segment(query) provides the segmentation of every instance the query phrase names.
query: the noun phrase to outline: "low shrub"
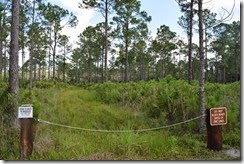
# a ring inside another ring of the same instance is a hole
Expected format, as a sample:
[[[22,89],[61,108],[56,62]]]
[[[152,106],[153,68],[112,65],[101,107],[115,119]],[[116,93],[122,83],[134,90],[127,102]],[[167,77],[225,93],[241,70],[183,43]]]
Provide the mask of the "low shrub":
[[[140,82],[136,83],[132,82],[126,83],[111,83],[111,82],[100,84],[96,84],[89,88],[95,90],[102,101],[108,104],[118,104],[123,106],[127,106],[134,109],[144,113],[148,118],[157,119],[160,123],[171,124],[183,121],[199,116],[199,87],[197,82],[195,82],[191,85],[186,82],[188,81],[180,80],[176,80],[169,76],[162,80],[158,81],[153,80],[148,82]],[[240,82],[230,84],[208,83],[205,84],[205,98],[206,108],[221,107],[226,107],[230,109],[228,118],[231,125],[229,126],[233,127],[238,120],[236,118],[240,112]],[[195,124],[191,124],[191,127],[197,127],[197,121]],[[161,117],[162,113],[164,113],[164,117]],[[190,128],[194,131],[197,129]],[[166,120],[161,120],[163,118]]]
[[[52,81],[36,81],[33,83],[33,87],[42,89],[46,89],[49,88],[54,87],[54,82]]]
[[[62,89],[67,88],[71,86],[70,84],[64,82],[48,81],[35,81],[33,84],[33,88],[45,89],[52,88]]]

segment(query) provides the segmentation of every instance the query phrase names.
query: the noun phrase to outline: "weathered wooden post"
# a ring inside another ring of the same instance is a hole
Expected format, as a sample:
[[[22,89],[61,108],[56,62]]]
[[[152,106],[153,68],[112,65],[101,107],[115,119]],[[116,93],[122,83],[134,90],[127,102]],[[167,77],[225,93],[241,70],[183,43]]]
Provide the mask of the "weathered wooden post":
[[[227,123],[227,110],[225,107],[221,107],[219,108],[215,108],[207,109],[206,112],[206,117],[207,135],[207,148],[213,150],[219,151],[222,150],[222,133],[221,126]]]
[[[31,155],[33,148],[33,116],[33,109],[32,104],[25,104],[18,108],[18,116],[20,123],[20,160],[24,160],[29,159],[27,158]]]

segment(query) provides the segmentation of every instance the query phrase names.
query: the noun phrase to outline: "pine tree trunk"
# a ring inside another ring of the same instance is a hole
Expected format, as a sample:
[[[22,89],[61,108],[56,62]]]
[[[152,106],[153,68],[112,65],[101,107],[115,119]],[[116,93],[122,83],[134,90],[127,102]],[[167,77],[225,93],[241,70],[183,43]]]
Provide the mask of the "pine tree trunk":
[[[139,79],[145,81],[145,58],[144,53],[142,53],[141,58],[141,79]]]
[[[128,49],[129,43],[128,45],[129,39],[128,41],[129,37],[128,39],[128,33],[127,35],[129,28],[129,24],[127,21],[126,26],[126,32],[125,36],[126,34],[125,39],[125,75],[124,79],[125,77],[124,81],[127,82],[128,82],[128,64],[129,66],[128,61]]]
[[[156,80],[157,79],[157,75],[156,62],[156,56],[155,54],[153,66],[154,74],[154,79]]]
[[[39,64],[38,69],[38,79],[40,82],[41,78],[41,64]]]
[[[42,75],[41,79],[43,80],[46,79],[46,66],[44,65],[42,69],[42,74],[41,77]]]
[[[166,59],[162,58],[161,63],[162,68],[161,71],[161,78],[163,79],[165,75],[165,64],[164,60]]]
[[[30,65],[30,75],[29,79],[30,77],[29,81],[30,83],[29,85],[30,89],[32,88],[33,78],[33,63],[34,47],[33,37],[34,35],[34,31],[32,31],[31,37],[31,41],[30,56],[30,61],[29,59]],[[35,16],[35,0],[33,2],[32,18],[32,25],[34,24],[35,18],[34,20]]]
[[[56,56],[56,51],[57,41],[58,35],[57,37],[57,32],[55,32],[54,35],[54,41],[53,54],[52,53],[53,57],[53,64],[52,62],[53,66],[53,80],[55,80],[55,72],[56,66],[55,68],[56,64],[56,58],[55,60]]]
[[[61,71],[58,67],[57,72],[57,79],[60,80],[60,73]]]
[[[64,57],[63,70],[63,82],[65,82],[65,75],[66,61],[66,54],[65,45],[64,48]]]
[[[18,0],[13,0],[12,3],[12,13],[11,32],[10,50],[10,54],[9,73],[9,93],[13,96],[11,100],[11,105],[9,105],[7,112],[8,112],[9,118],[9,122],[10,127],[14,125],[15,124],[16,114],[16,106],[18,102],[19,85],[18,68],[18,49],[19,29],[19,11],[20,1]]]
[[[91,59],[89,55],[89,59],[88,60],[89,75],[88,75],[88,79],[90,83],[92,82],[92,70],[91,70]],[[90,55],[90,54],[89,54]]]
[[[204,46],[205,52],[205,66],[206,70],[205,77],[205,81],[208,81],[208,61],[207,58],[208,60],[207,55],[208,55],[207,52],[208,51],[207,47],[208,43],[207,38],[207,29],[206,29],[205,30],[205,48]],[[206,27],[205,25],[205,29]]]
[[[204,88],[204,57],[203,40],[203,24],[202,7],[202,0],[199,0],[198,4],[198,8],[199,24],[199,45],[200,63],[200,71],[199,86],[199,90],[200,108],[200,116],[202,116],[199,120],[199,133],[201,133],[202,135],[204,128],[204,119],[203,115],[205,114],[205,105]]]
[[[104,73],[105,75],[104,68],[104,54],[105,48],[106,47],[102,46],[102,50],[101,53],[102,51],[101,56],[101,82],[103,83],[105,81],[104,78]]]
[[[52,78],[51,77],[51,29],[49,32],[49,40],[50,44],[49,42],[50,46],[49,44],[49,49],[48,52],[49,50],[48,55],[48,79]]]
[[[4,81],[6,81],[7,77],[7,58],[6,53],[7,55],[7,50],[6,45],[7,45],[5,40],[4,46],[5,44],[5,48],[3,56],[3,61],[4,59],[3,63],[4,69],[3,67],[4,71]]]
[[[239,56],[235,57],[235,81],[238,81],[239,80],[238,75],[238,70],[237,67],[238,69],[237,65],[238,61],[237,63],[238,59],[239,61],[238,57]],[[235,54],[237,54],[237,44],[236,47],[234,51],[235,51]]]
[[[226,56],[222,55],[222,83],[226,83],[226,71],[225,62],[226,64],[225,60],[225,57]]]
[[[2,82],[2,73],[3,59],[3,42],[1,38],[0,43],[0,82]],[[2,23],[2,16],[0,16],[0,35],[1,37],[3,32]]]
[[[189,32],[189,37],[188,35],[189,39],[188,54],[188,79],[190,85],[192,82],[193,76],[192,57],[192,38],[193,32],[192,34],[193,22],[193,1],[195,0],[191,0],[190,9],[190,16],[189,29],[190,27]]]
[[[32,88],[33,78],[33,50],[31,49],[33,49],[31,45],[30,55],[30,59],[29,62],[30,66],[29,75],[29,88],[31,89]]]
[[[121,79],[120,77],[121,81],[120,79],[121,82],[125,79],[124,75],[125,77],[125,72],[124,74],[125,69],[124,71],[122,66],[121,68]]]
[[[107,64],[108,48],[108,0],[106,0],[105,3],[105,65],[104,72],[105,82],[107,82]],[[102,79],[103,81],[103,78]]]
[[[25,60],[24,62],[25,57],[24,44],[23,44],[21,48],[22,50],[22,68],[21,73],[22,71],[21,75],[23,81],[24,79],[24,64]]]
[[[33,81],[36,81],[37,77],[37,66],[34,62],[34,76]]]
[[[49,51],[48,58],[48,79],[52,78],[51,77],[51,53]]]

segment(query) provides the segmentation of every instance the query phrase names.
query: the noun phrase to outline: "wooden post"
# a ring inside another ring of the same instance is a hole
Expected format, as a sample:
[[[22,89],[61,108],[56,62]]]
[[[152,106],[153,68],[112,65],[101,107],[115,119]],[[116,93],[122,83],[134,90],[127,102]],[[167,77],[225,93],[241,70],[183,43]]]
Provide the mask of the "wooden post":
[[[19,108],[19,113],[18,115],[20,123],[21,128],[20,129],[20,160],[24,160],[28,159],[32,152],[33,148],[33,112],[32,105],[28,104],[27,105],[23,105],[20,107]],[[31,110],[32,108],[32,112]]]
[[[213,150],[218,151],[222,150],[222,136],[221,125],[216,125],[212,126],[210,123],[210,109],[207,109],[206,112],[206,118],[207,134],[207,148]]]
[[[20,156],[20,160],[24,160],[29,159],[27,158],[31,155],[33,148],[33,130],[32,126],[33,118],[20,118],[21,129],[20,136],[20,150],[21,148]]]

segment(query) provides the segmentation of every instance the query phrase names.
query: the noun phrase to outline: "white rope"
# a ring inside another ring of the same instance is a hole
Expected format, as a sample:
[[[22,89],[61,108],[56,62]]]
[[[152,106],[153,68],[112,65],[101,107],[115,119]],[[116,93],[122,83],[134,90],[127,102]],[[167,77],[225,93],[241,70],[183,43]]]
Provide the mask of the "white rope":
[[[107,130],[95,129],[91,129],[76,127],[65,125],[55,123],[39,119],[37,119],[38,122],[43,123],[50,125],[58,126],[61,127],[73,129],[86,131],[95,132],[113,133],[123,133],[140,132],[151,131],[156,130],[163,129],[179,125],[190,122],[194,120],[198,119],[205,116],[206,115],[201,115],[203,116],[199,116],[182,122],[177,123],[170,125],[160,127],[144,129],[134,130]]]

